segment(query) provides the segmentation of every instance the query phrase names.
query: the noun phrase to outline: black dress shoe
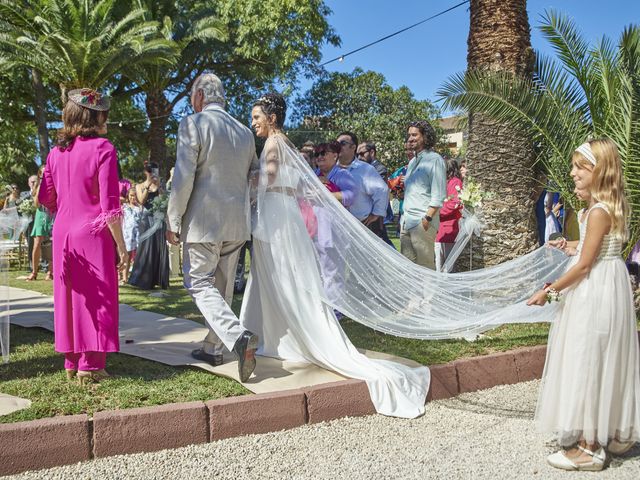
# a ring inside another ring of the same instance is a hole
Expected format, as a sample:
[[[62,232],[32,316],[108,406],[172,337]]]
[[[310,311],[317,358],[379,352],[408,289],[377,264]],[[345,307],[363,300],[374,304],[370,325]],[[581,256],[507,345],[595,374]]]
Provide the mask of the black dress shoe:
[[[243,332],[234,345],[233,350],[238,356],[238,371],[241,383],[244,383],[248,380],[254,370],[256,365],[255,352],[258,347],[258,336],[247,330]]]
[[[221,354],[215,355],[206,353],[202,348],[191,351],[191,356],[196,359],[208,363],[213,366],[218,366],[223,364],[223,355]]]

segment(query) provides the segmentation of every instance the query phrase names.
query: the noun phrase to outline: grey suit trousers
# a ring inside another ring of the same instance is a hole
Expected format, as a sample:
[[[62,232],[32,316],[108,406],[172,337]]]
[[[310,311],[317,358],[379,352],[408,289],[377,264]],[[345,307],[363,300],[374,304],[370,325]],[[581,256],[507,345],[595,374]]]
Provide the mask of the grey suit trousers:
[[[246,241],[228,241],[216,243],[184,243],[184,254],[183,262],[184,284],[206,321],[209,332],[203,342],[203,348],[206,353],[215,355],[223,353],[225,345],[230,352],[236,341],[245,330],[240,324],[238,318],[231,309],[236,267],[241,248]]]

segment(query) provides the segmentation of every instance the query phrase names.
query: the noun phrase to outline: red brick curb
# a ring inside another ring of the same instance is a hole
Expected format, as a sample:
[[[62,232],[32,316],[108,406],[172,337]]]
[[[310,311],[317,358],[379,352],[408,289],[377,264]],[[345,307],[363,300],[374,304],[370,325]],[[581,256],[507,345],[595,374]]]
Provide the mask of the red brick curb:
[[[351,380],[328,383],[306,388],[304,390],[306,398],[308,417],[308,423],[312,424],[349,416],[361,416],[375,414],[375,409],[371,401],[367,385],[363,380]]]
[[[250,434],[264,433],[288,429],[304,425],[307,420],[307,413],[305,395],[301,390],[289,390],[281,392],[228,398],[206,402],[209,416],[210,441]]]
[[[93,416],[93,457],[103,457],[113,455],[155,451],[186,446],[192,444],[207,443],[209,439],[207,410],[203,402],[189,402],[150,407],[98,412]]]
[[[208,442],[241,435],[272,432],[349,416],[361,416],[375,413],[365,381],[346,380],[306,388],[281,392],[229,398],[214,401],[181,403],[133,409],[99,412],[91,420],[85,415],[67,416],[9,424],[0,424],[0,475],[4,475],[68,464],[111,455],[158,450]],[[449,398],[461,393],[540,378],[542,374],[547,346],[538,346],[473,358],[456,360],[447,364],[431,366],[431,385],[426,401]]]
[[[8,424],[0,424],[0,475],[16,474],[28,470],[48,468],[92,459],[90,428],[89,418],[84,415],[63,416]]]

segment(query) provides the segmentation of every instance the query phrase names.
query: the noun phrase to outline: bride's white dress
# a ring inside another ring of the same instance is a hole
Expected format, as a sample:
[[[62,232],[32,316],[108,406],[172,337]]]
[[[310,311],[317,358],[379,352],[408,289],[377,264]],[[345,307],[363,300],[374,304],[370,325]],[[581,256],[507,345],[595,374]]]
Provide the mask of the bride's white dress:
[[[414,418],[424,413],[424,405],[430,382],[430,373],[427,367],[413,368],[388,361],[370,359],[358,352],[343,331],[332,307],[324,301],[323,283],[316,253],[300,207],[299,184],[302,174],[297,166],[286,161],[282,152],[289,149],[286,138],[277,135],[269,138],[261,158],[261,175],[257,206],[257,218],[254,222],[253,252],[250,276],[243,302],[240,320],[245,327],[259,335],[261,342],[259,354],[292,361],[313,363],[348,377],[366,381],[374,406],[379,413],[399,417]],[[272,175],[266,174],[269,162]]]

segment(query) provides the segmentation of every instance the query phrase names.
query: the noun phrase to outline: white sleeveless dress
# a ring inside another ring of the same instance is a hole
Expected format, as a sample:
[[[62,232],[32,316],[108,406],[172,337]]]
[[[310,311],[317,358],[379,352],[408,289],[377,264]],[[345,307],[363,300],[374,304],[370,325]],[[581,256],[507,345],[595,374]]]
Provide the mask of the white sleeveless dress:
[[[605,445],[614,437],[622,441],[640,441],[640,360],[636,320],[630,280],[625,264],[621,256],[622,245],[620,240],[611,235],[605,235],[599,255],[588,276],[578,283],[567,289],[561,300],[562,306],[550,330],[546,360],[536,413],[536,421],[539,431],[556,434],[561,446],[570,446],[580,439]],[[598,203],[589,210],[580,224],[580,238],[577,255],[569,267],[577,263],[585,238],[590,212],[597,208],[607,209],[605,205]]]

